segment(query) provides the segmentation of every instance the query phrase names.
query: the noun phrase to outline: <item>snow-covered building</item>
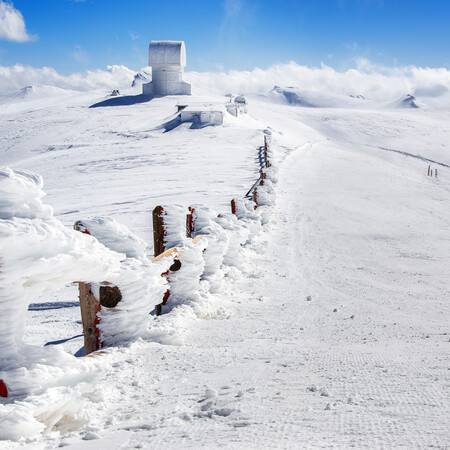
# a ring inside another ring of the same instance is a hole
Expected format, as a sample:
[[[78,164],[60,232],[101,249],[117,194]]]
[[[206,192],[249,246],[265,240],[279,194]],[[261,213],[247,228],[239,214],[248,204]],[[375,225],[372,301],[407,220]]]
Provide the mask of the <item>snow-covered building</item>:
[[[191,95],[191,85],[183,81],[183,74],[186,63],[186,53],[184,41],[151,41],[149,48],[149,64],[152,68],[152,81],[143,85],[143,95],[171,95],[178,94]]]

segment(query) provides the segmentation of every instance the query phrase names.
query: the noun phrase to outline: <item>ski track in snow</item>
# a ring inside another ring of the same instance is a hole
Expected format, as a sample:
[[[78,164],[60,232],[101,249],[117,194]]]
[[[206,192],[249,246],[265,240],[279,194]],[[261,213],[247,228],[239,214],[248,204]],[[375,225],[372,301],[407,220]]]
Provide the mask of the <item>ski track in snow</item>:
[[[190,325],[184,346],[174,346],[142,341],[98,356],[105,371],[98,384],[98,397],[87,411],[89,422],[81,431],[62,436],[52,433],[37,441],[19,444],[24,448],[149,448],[446,448],[450,440],[448,293],[449,279],[450,171],[444,166],[438,180],[426,176],[425,163],[396,153],[379,152],[377,148],[422,145],[430,158],[448,162],[448,128],[431,114],[420,113],[427,123],[420,128],[420,118],[404,112],[356,112],[288,107],[261,102],[249,112],[274,130],[275,165],[279,166],[278,200],[270,223],[243,254],[248,272],[238,279],[228,279],[215,299],[223,309],[223,314],[211,320],[197,319]],[[141,155],[132,154],[114,160],[113,173],[149,162]],[[107,169],[110,160],[98,157],[79,164],[73,173]],[[47,314],[73,309],[69,297],[64,297],[66,307],[56,311],[49,301]],[[137,203],[116,202],[118,216]],[[367,143],[341,143],[342,137],[354,142],[367,132]],[[46,309],[32,306],[30,312],[36,320]],[[427,135],[430,122],[438,133],[434,140]],[[67,337],[77,336],[74,316]],[[51,199],[60,195],[48,179],[52,191]],[[446,146],[433,151],[441,140]],[[406,130],[414,135],[405,139]],[[62,146],[56,152],[67,152]]]

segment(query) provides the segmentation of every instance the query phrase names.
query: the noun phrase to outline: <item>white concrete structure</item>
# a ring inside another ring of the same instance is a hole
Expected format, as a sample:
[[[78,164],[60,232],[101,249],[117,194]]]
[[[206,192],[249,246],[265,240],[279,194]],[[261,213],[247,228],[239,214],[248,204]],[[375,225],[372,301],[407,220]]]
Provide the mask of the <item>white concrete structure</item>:
[[[149,64],[152,68],[152,82],[143,84],[143,95],[174,95],[178,94],[191,95],[191,85],[183,81],[183,72],[186,65],[186,53],[184,41],[151,41],[149,48]]]
[[[224,111],[222,106],[216,105],[189,105],[180,111],[180,122],[191,122],[195,124],[202,125],[222,125],[224,118]]]

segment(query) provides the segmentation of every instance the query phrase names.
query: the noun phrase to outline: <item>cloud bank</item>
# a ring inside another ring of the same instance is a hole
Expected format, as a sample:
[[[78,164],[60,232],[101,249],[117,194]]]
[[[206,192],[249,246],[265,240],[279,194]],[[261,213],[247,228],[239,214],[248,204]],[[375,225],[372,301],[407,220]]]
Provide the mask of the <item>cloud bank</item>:
[[[355,68],[344,71],[340,71],[325,65],[315,68],[299,65],[294,62],[283,64],[274,65],[266,69],[255,68],[251,71],[235,71],[211,73],[187,72],[185,76],[187,82],[192,83],[193,89],[200,87],[218,93],[260,93],[269,91],[276,85],[287,87],[291,86],[311,90],[315,90],[347,95],[362,95],[368,99],[379,102],[400,97],[409,93],[427,98],[427,100],[450,95],[450,71],[445,68],[422,68],[413,66],[392,68],[375,65],[366,60],[359,60]]]
[[[104,70],[99,69],[82,73],[77,73],[67,76],[59,74],[55,69],[47,67],[37,68],[17,64],[13,66],[0,66],[0,93],[8,93],[16,91],[26,86],[33,85],[42,85],[53,86],[61,88],[82,91],[87,91],[97,89],[121,89],[130,87],[136,72],[131,70],[124,66],[115,65],[109,66]]]
[[[12,3],[6,3],[0,0],[0,39],[3,39],[16,42],[26,42],[36,40],[38,36],[28,34],[26,30],[24,19],[20,11],[15,9]]]
[[[391,101],[409,94],[413,94],[431,106],[450,106],[450,70],[443,68],[422,68],[413,66],[392,68],[374,65],[366,60],[360,60],[354,68],[344,71],[340,71],[325,65],[314,68],[291,63],[274,65],[266,69],[255,68],[251,71],[203,72],[185,72],[185,79],[192,84],[194,94],[204,94],[208,93],[221,94],[232,93],[236,94],[265,93],[271,90],[275,85],[327,92],[346,95],[363,95],[366,99],[381,102]],[[136,72],[124,66],[109,66],[104,70],[87,71],[66,76],[59,74],[56,70],[47,67],[37,68],[17,64],[13,66],[0,66],[0,93],[14,92],[28,85],[47,85],[67,89],[83,91],[98,89],[125,89],[131,86]]]

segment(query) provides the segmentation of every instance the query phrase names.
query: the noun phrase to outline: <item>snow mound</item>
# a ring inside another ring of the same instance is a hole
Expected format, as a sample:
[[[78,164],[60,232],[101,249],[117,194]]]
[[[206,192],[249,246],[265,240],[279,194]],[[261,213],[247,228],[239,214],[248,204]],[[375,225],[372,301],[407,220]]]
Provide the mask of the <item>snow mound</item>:
[[[307,89],[302,89],[295,87],[282,88],[278,86],[275,86],[270,93],[270,97],[278,102],[297,106],[315,108],[329,108],[354,107],[363,106],[365,103],[365,99],[362,95],[352,96],[354,95],[348,96],[338,94]]]
[[[41,85],[33,85],[31,86],[27,86],[23,88],[18,91],[12,93],[0,95],[0,104],[15,103],[27,101],[58,97],[65,97],[70,96],[76,94],[75,91],[59,88],[60,87]]]

